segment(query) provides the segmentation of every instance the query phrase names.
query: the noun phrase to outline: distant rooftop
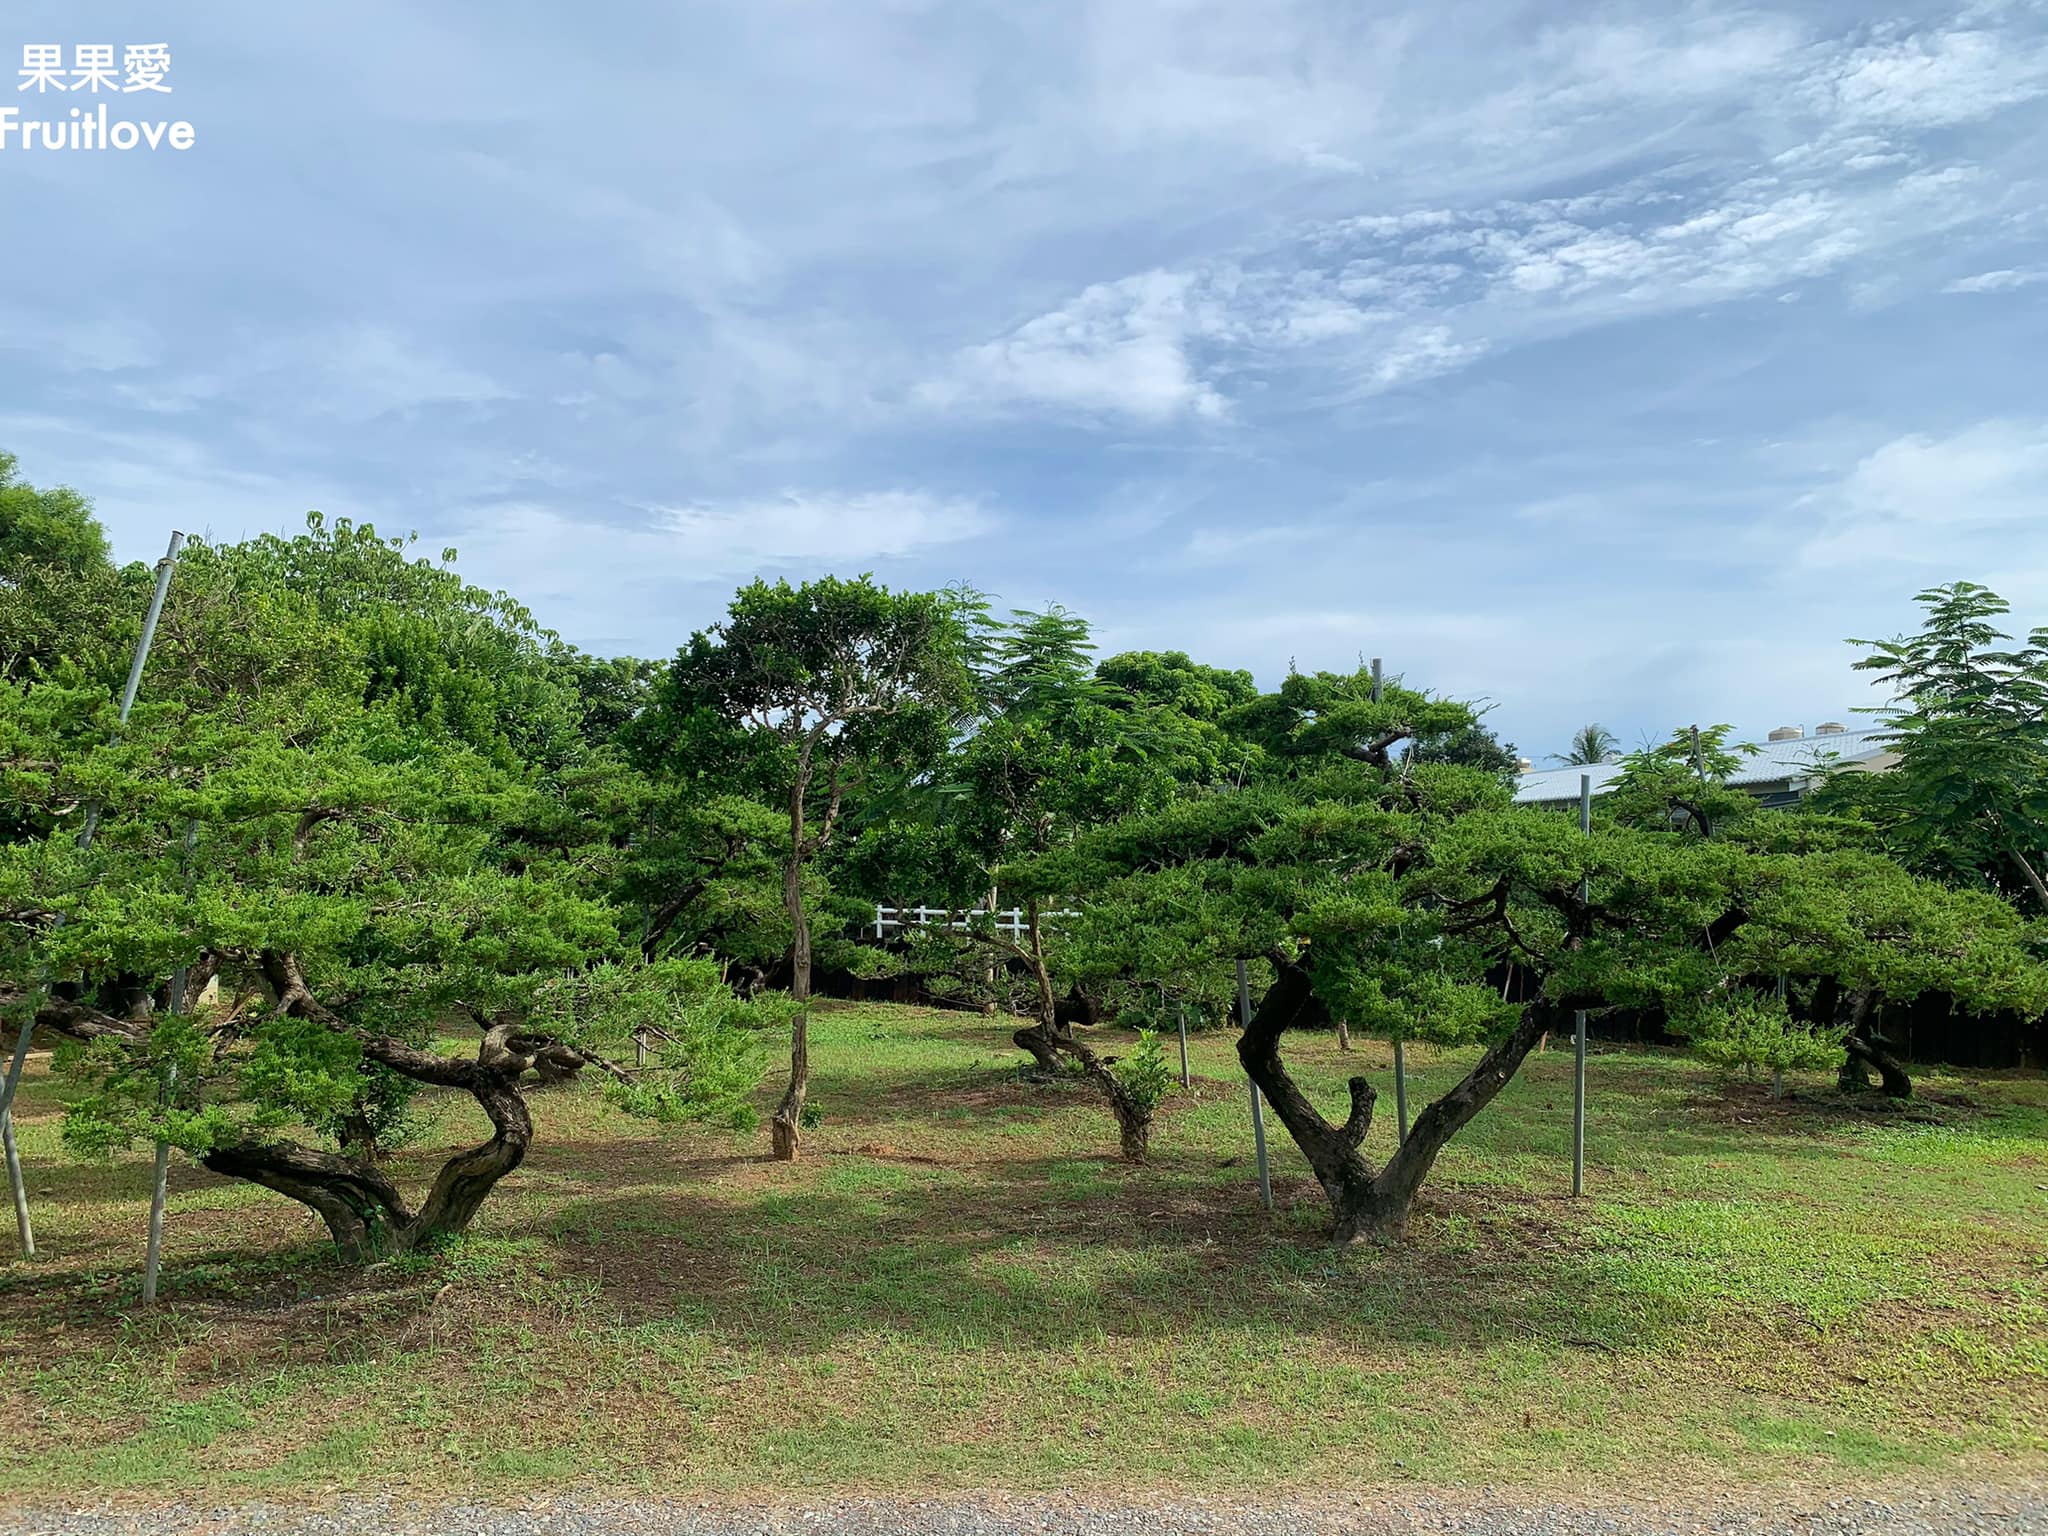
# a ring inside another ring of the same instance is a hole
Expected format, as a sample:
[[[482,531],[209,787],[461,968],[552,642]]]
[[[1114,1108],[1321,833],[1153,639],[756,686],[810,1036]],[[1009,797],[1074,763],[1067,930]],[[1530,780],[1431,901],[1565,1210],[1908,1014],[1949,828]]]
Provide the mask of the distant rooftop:
[[[1831,762],[1866,764],[1891,754],[1887,731],[1882,726],[1858,729],[1828,730],[1759,743],[1756,755],[1743,754],[1741,763],[1727,778],[1728,785],[1751,788],[1803,782]],[[1534,769],[1519,776],[1515,793],[1516,803],[1562,803],[1576,800],[1580,792],[1580,775],[1589,775],[1594,796],[1602,795],[1624,770],[1620,762]]]

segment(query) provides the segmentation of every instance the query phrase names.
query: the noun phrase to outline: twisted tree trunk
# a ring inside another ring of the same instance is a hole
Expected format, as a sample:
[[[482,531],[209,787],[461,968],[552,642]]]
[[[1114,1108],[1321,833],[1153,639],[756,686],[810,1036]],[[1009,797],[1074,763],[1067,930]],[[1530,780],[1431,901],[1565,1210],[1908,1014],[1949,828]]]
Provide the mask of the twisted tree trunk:
[[[1838,1075],[1838,1087],[1847,1092],[1869,1091],[1869,1071],[1878,1072],[1880,1088],[1886,1096],[1902,1100],[1911,1098],[1913,1090],[1910,1074],[1904,1063],[1885,1046],[1873,1023],[1877,1010],[1877,998],[1872,988],[1858,988],[1850,994],[1848,1027],[1843,1039],[1845,1058]]]
[[[1445,1144],[1500,1092],[1545,1030],[1559,1026],[1558,1010],[1550,1004],[1531,1004],[1510,1034],[1490,1048],[1462,1081],[1420,1112],[1394,1156],[1377,1169],[1359,1151],[1372,1122],[1377,1093],[1363,1075],[1348,1079],[1350,1110],[1342,1125],[1331,1124],[1302,1092],[1284,1066],[1278,1048],[1281,1035],[1290,1028],[1327,1028],[1329,1011],[1316,996],[1305,967],[1276,954],[1276,978],[1238,1042],[1239,1059],[1310,1164],[1333,1212],[1333,1237],[1344,1244],[1368,1238],[1393,1239],[1403,1236],[1415,1197]]]
[[[1035,897],[1025,903],[1026,943],[1011,943],[1008,947],[1031,970],[1037,1007],[1033,1021],[1012,1034],[1013,1043],[1033,1056],[1037,1070],[1054,1075],[1060,1070],[1060,1053],[1075,1047],[1070,1029],[1060,1020],[1056,992],[1045,957],[1038,902]]]
[[[245,1141],[213,1148],[198,1160],[212,1172],[258,1184],[305,1205],[322,1218],[345,1262],[363,1263],[440,1240],[464,1231],[497,1183],[521,1164],[532,1142],[532,1122],[519,1084],[527,1071],[543,1060],[559,1073],[593,1062],[613,1071],[601,1058],[583,1056],[554,1040],[525,1034],[516,1018],[502,1017],[488,1025],[475,1060],[444,1056],[388,1036],[360,1034],[313,996],[293,954],[264,953],[259,964],[283,1011],[357,1038],[366,1057],[420,1083],[463,1090],[474,1098],[492,1124],[492,1136],[444,1161],[423,1203],[414,1211],[391,1179],[366,1158],[284,1142]],[[72,1001],[51,998],[37,1009],[36,1024],[78,1040],[118,1038],[137,1046],[148,1038],[148,1021],[124,1020]]]
[[[1100,1057],[1079,1041],[1067,1038],[1060,1047],[1074,1056],[1087,1076],[1103,1089],[1119,1129],[1120,1155],[1124,1161],[1136,1164],[1147,1162],[1154,1109],[1133,1097],[1112,1069],[1117,1057]]]

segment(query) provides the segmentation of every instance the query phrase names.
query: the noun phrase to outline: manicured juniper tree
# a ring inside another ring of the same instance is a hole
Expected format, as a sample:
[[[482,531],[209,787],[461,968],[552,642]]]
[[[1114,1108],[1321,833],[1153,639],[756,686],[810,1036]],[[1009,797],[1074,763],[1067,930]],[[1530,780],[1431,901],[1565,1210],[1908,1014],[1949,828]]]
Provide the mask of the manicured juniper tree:
[[[1773,922],[1752,921],[1732,955],[1768,967],[1769,991],[1718,988],[1667,1003],[1668,1022],[1712,1060],[1782,1071],[1837,1057],[1844,1089],[1864,1089],[1873,1070],[1887,1096],[1907,1099],[1913,1092],[1909,1066],[1890,1050],[1878,1026],[1885,1005],[1932,991],[1949,991],[1963,1006],[2007,1007],[2007,993],[1955,957],[1966,952],[1972,935],[2002,933],[2024,953],[2024,943],[1994,909],[1997,887],[1972,876],[1944,895],[1908,877],[1871,812],[1880,804],[1915,797],[1912,788],[1875,784],[1873,775],[1841,772],[1796,811],[1769,810],[1726,780],[1755,746],[1730,742],[1728,725],[1676,730],[1666,743],[1630,754],[1600,808],[1602,818],[1624,828],[1667,832],[1680,841],[1716,842],[1752,854],[1796,857],[1801,879],[1778,888],[1779,902],[1764,909]],[[1815,773],[1827,774],[1824,745],[1816,749]]]
[[[790,931],[790,994],[795,1001],[789,1084],[770,1122],[774,1155],[785,1160],[798,1156],[809,1084],[808,1013],[813,958],[812,907],[806,896],[806,871],[831,846],[850,798],[874,779],[911,775],[937,760],[970,695],[970,628],[976,605],[960,593],[896,593],[864,576],[853,580],[829,577],[797,585],[756,581],[735,595],[725,619],[681,648],[629,735],[639,763],[665,782],[722,789],[739,785],[780,800],[787,821],[781,884]]]
[[[68,1042],[60,1066],[76,1083],[64,1138],[85,1153],[161,1138],[220,1174],[257,1183],[309,1206],[352,1261],[403,1250],[459,1232],[532,1144],[531,1084],[594,1077],[625,1107],[667,1118],[743,1119],[759,1067],[742,1007],[707,962],[644,964],[624,913],[607,900],[613,857],[564,775],[525,754],[574,755],[573,708],[549,690],[550,643],[507,609],[366,530],[337,525],[291,540],[188,552],[130,727],[110,746],[111,699],[99,681],[54,676],[0,685],[0,793],[19,808],[17,833],[0,848],[0,1005]],[[410,1197],[377,1154],[377,1112],[399,1113],[412,1090],[466,1094],[489,1124],[488,1137],[444,1160],[421,1198]],[[642,1031],[657,1043],[647,1071],[619,1067],[619,1046]],[[100,813],[98,839],[82,852],[74,835],[89,806]],[[524,675],[472,671],[478,651]],[[449,1033],[476,1041],[451,1052],[440,1043]]]
[[[1363,679],[1297,678],[1248,709],[1260,740],[1286,772],[1137,816],[1004,873],[1010,888],[1085,897],[1084,926],[1110,925],[1144,946],[1156,966],[1175,951],[1193,963],[1245,957],[1261,974],[1259,1002],[1239,1041],[1238,1057],[1316,1173],[1339,1240],[1399,1236],[1442,1148],[1504,1089],[1540,1037],[1566,1028],[1575,1008],[1631,1007],[1703,1015],[1785,975],[1800,985],[1878,978],[1896,997],[1937,986],[1985,1006],[2038,1004],[2048,980],[2022,925],[2004,905],[1941,889],[1866,854],[1759,853],[1665,822],[1652,830],[1600,821],[1586,838],[1573,818],[1513,805],[1497,777],[1479,768],[1406,761],[1394,749],[1421,731],[1455,730],[1462,708],[1395,684],[1373,702]],[[1407,1137],[1383,1163],[1364,1154],[1377,1094],[1365,1075],[1352,1077],[1342,1118],[1330,1118],[1296,1083],[1281,1054],[1289,1030],[1326,1028],[1336,1015],[1391,1038],[1483,1047],[1473,1068],[1415,1117]],[[1504,998],[1501,978],[1511,962],[1517,981]]]

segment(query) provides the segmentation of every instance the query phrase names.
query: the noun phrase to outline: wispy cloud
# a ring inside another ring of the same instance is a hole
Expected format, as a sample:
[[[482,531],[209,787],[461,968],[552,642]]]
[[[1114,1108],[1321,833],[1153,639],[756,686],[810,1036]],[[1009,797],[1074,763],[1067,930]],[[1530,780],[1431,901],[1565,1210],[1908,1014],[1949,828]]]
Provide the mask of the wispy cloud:
[[[1995,545],[2017,529],[2037,526],[2048,503],[2048,423],[1994,419],[1942,436],[1915,433],[1892,439],[1861,458],[1839,482],[1810,498],[1807,506],[1820,514],[1819,528],[1799,550],[1803,563],[1819,567],[1900,564],[1956,569],[1961,562],[1979,562],[1981,570],[2004,564]]]
[[[1666,728],[1677,713],[1769,724],[1847,707],[1815,693],[1844,671],[1838,636],[1884,631],[1922,577],[2048,570],[2048,525],[2036,516],[2041,282],[2048,281],[2048,12],[2039,0],[1915,0],[1892,20],[1781,0],[1616,0],[1593,7],[1425,0],[1083,0],[1054,28],[1001,3],[820,7],[618,0],[603,28],[558,7],[430,16],[400,0],[360,0],[361,26],[340,33],[295,8],[227,0],[182,11],[176,42],[201,149],[114,181],[33,160],[0,162],[10,213],[38,238],[0,297],[0,441],[32,474],[96,492],[122,555],[155,558],[169,522],[232,535],[294,525],[309,504],[457,545],[477,579],[514,590],[579,642],[663,654],[751,573],[873,569],[903,585],[967,578],[1018,603],[1067,602],[1103,620],[1105,643],[1175,644],[1261,673],[1387,651],[1417,679],[1503,699],[1499,723],[1540,755],[1582,718]],[[76,5],[18,0],[22,35],[68,37]]]
[[[2048,281],[2048,268],[2037,267],[2021,269],[2006,268],[1988,271],[1957,279],[1945,285],[1942,292],[1950,294],[1985,294],[2005,292]]]

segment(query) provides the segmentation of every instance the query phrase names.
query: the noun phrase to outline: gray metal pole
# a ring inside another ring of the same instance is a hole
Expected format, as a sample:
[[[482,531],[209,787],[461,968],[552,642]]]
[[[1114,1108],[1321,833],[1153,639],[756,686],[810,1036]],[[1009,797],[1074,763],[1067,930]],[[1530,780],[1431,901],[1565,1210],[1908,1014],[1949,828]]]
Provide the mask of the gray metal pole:
[[[1409,1125],[1404,1043],[1397,1039],[1393,1044],[1397,1113],[1400,1142],[1404,1144],[1408,1133]]]
[[[167,1177],[170,1147],[167,1141],[159,1140],[155,1145],[152,1196],[149,1218],[141,1301],[145,1304],[153,1303],[157,1294],[167,1193]],[[167,1072],[166,1099],[175,1091],[176,1068],[174,1063]]]
[[[33,1034],[36,1003],[32,998],[20,1027],[4,1080],[0,1080],[0,1140],[4,1148],[16,1213],[20,1244],[24,1257],[33,1257],[34,1245],[11,1113]],[[175,563],[186,536],[174,529],[165,555],[157,567],[156,583],[120,700],[117,721],[124,726],[129,716],[166,598]],[[90,804],[76,844],[81,851],[91,848],[101,808]],[[61,912],[55,921],[62,924]]]
[[[1191,1077],[1189,1065],[1186,1017],[1186,1012],[1184,1002],[1176,1007],[1179,1043],[1181,1083],[1184,1089],[1191,1087]]]
[[[167,596],[176,561],[185,539],[184,533],[173,530],[166,554],[157,564],[156,582],[119,703],[116,738],[119,726],[125,726],[137,694],[148,656]],[[80,850],[88,849],[93,841],[101,809],[97,803],[88,806],[78,841]]]
[[[1269,1213],[1273,1207],[1268,1154],[1264,1126],[1262,1097],[1256,1081],[1249,1081],[1257,1170],[1262,1205]],[[1235,963],[1241,1028],[1248,1027],[1251,1017],[1246,962],[1241,958]]]
[[[1783,1066],[1773,1068],[1771,1095],[1774,1099],[1784,1097],[1786,1089]],[[1776,996],[1782,1004],[1787,996],[1787,979],[1781,972],[1776,979]]]
[[[1374,702],[1379,702],[1382,696],[1383,686],[1383,675],[1381,658],[1374,657],[1371,661],[1372,684],[1371,689],[1371,697]]]
[[[1586,1112],[1587,1012],[1579,1009],[1575,1014],[1574,1066],[1573,1165],[1572,1190],[1574,1197],[1582,1196],[1584,1191],[1584,1145]],[[1582,774],[1580,789],[1580,817],[1582,834],[1590,836],[1591,779],[1589,774]],[[1582,877],[1579,895],[1582,902],[1589,900],[1589,881]]]

